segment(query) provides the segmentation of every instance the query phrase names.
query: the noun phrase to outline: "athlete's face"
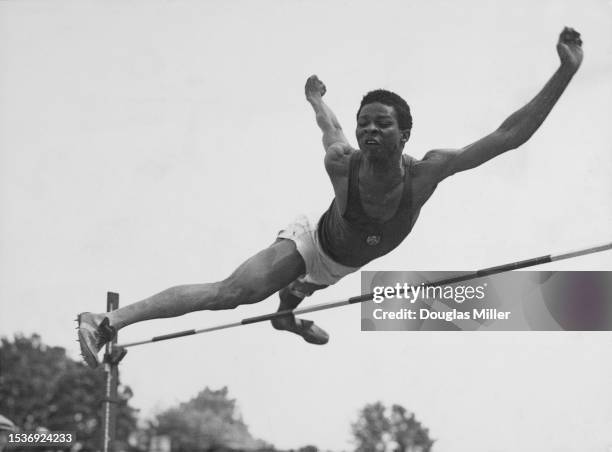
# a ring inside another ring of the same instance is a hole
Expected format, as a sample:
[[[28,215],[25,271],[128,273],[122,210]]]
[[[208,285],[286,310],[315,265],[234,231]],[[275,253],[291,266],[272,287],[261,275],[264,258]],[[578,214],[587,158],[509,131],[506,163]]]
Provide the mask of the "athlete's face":
[[[378,103],[365,104],[359,113],[357,120],[357,124],[356,135],[359,147],[363,151],[373,157],[378,158],[390,157],[401,152],[408,137],[408,131],[400,131],[394,107]]]

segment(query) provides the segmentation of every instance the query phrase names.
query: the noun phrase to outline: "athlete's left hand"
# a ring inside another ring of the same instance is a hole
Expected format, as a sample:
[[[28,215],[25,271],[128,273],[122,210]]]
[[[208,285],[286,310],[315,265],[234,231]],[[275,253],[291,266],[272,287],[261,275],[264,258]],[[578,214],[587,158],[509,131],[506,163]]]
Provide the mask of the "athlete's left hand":
[[[580,37],[580,33],[573,29],[574,28],[565,27],[561,33],[557,45],[557,51],[563,66],[567,67],[576,71],[581,64],[583,58],[582,41]]]

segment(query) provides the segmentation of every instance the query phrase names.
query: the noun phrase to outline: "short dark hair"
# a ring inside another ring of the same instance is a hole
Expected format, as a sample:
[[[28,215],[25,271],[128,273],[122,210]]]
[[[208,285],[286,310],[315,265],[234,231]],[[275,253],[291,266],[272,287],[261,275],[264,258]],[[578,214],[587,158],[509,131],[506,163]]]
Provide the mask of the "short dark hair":
[[[406,129],[411,130],[412,126],[412,118],[409,105],[407,103],[402,97],[393,92],[382,89],[379,89],[369,92],[363,97],[357,114],[357,118],[364,105],[374,103],[381,103],[381,104],[393,107],[396,113],[399,127],[402,131]]]

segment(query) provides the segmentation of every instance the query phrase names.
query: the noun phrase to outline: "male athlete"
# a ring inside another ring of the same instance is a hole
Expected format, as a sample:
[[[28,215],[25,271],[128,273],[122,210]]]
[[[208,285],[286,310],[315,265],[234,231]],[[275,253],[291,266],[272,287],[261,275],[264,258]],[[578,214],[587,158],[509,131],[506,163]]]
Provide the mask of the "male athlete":
[[[373,260],[388,253],[399,245],[412,229],[422,207],[442,180],[458,172],[474,168],[507,151],[518,147],[528,140],[544,121],[579,67],[583,57],[580,34],[571,28],[564,28],[556,45],[561,65],[543,88],[529,103],[506,119],[498,129],[478,141],[459,149],[438,149],[427,152],[421,161],[402,153],[411,131],[412,121],[409,105],[397,94],[384,90],[372,91],[363,98],[357,114],[356,134],[358,150],[350,146],[336,117],[322,99],[327,88],[315,75],[307,80],[305,89],[306,99],[313,107],[318,125],[323,133],[324,161],[335,195],[329,209],[318,219],[299,218],[280,233],[273,244],[242,263],[227,279],[218,282],[175,286],[143,300],[109,313],[83,313],[79,315],[79,341],[85,361],[92,366],[98,365],[98,352],[122,327],[145,320],[179,316],[193,311],[232,309],[240,305],[260,302],[276,292],[281,296],[279,310],[294,309],[304,298],[319,289],[329,286]],[[326,344],[329,335],[311,321],[286,316],[272,321],[274,328],[296,333],[312,344]]]

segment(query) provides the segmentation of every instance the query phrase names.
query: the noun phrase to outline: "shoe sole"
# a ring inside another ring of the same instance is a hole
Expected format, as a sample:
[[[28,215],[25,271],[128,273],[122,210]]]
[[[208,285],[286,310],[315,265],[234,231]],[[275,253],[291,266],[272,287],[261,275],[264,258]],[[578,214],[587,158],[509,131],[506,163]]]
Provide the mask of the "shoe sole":
[[[97,356],[97,353],[92,352],[92,351],[87,345],[87,340],[86,335],[82,332],[81,327],[81,317],[85,314],[79,314],[77,318],[78,326],[78,336],[81,354],[85,362],[89,367],[94,368],[98,367],[99,363]]]
[[[322,337],[313,332],[312,334],[308,329],[307,331],[301,334],[300,334],[305,341],[311,344],[318,345],[323,345],[327,344],[329,340],[329,336]]]
[[[300,326],[292,327],[281,327],[273,324],[275,329],[290,332],[299,336],[308,343],[315,345],[326,345],[329,341],[329,335],[312,321],[303,319],[295,319],[300,322]],[[321,333],[317,332],[318,329]]]

